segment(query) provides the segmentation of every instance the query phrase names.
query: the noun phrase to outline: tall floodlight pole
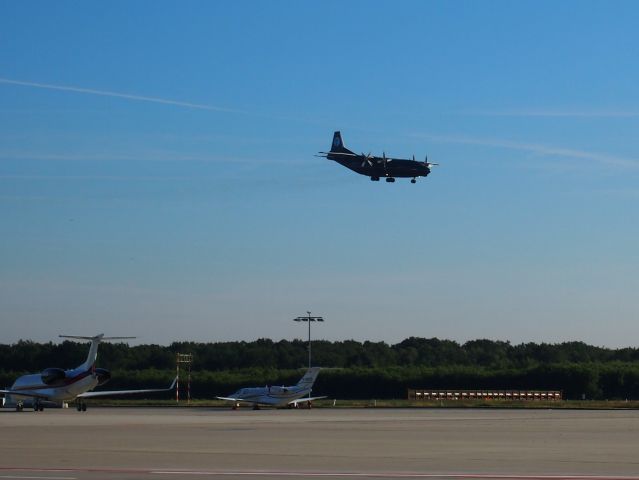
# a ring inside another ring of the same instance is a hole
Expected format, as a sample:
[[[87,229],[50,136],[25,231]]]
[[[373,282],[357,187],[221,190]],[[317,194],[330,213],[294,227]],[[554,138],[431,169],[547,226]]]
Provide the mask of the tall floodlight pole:
[[[308,322],[308,367],[311,368],[311,322],[322,322],[324,321],[322,317],[315,316],[311,316],[311,312],[307,310],[307,316],[301,316],[294,319],[294,321],[299,322]]]

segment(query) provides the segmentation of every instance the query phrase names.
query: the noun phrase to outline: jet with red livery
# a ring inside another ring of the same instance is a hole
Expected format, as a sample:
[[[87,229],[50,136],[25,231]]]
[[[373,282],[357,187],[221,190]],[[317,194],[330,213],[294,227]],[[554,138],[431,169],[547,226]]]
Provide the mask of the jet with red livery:
[[[87,358],[84,363],[74,369],[48,368],[39,373],[24,375],[18,378],[9,389],[0,390],[0,394],[4,394],[3,407],[15,407],[16,411],[22,411],[26,405],[37,411],[42,411],[45,405],[59,405],[75,400],[77,411],[86,411],[86,404],[85,399],[95,397],[150,393],[155,392],[171,391],[175,386],[177,377],[169,388],[159,389],[102,391],[92,391],[95,387],[103,385],[111,378],[111,374],[108,370],[95,367],[99,342],[106,340],[119,340],[130,339],[136,337],[106,337],[101,334],[93,337],[59,335],[60,337],[81,340],[90,340],[91,344]]]

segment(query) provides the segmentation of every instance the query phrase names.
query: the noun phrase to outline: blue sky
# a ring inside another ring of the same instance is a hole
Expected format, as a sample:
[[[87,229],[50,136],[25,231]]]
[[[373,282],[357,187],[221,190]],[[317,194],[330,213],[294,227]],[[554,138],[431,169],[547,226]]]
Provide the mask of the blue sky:
[[[307,331],[291,319],[309,310],[327,320],[312,333],[319,338],[398,341],[409,336],[549,342],[576,340],[613,347],[635,345],[639,337],[638,306],[639,173],[638,6],[635,2],[150,2],[0,2],[0,309],[3,343],[25,338],[48,342],[61,334],[137,335],[140,342],[202,341],[303,338]],[[349,149],[403,157],[427,155],[441,166],[416,184],[375,182],[312,154],[329,148],[332,132],[339,129]]]

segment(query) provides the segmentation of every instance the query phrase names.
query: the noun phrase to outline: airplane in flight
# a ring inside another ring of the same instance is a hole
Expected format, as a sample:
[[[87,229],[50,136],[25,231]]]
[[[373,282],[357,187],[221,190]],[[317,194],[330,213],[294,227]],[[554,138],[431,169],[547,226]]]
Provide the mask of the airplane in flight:
[[[334,133],[331,149],[329,152],[319,152],[317,156],[333,160],[342,165],[362,175],[369,176],[372,181],[379,181],[381,177],[385,177],[386,181],[390,183],[395,182],[395,178],[411,178],[411,183],[416,183],[416,177],[425,177],[429,175],[431,171],[431,167],[439,164],[435,163],[430,163],[426,157],[424,161],[416,161],[414,155],[412,159],[399,159],[386,157],[385,151],[381,157],[373,156],[370,153],[366,154],[357,154],[345,147],[339,130]]]
[[[304,375],[296,385],[292,386],[271,386],[248,388],[243,388],[228,397],[215,397],[221,400],[233,402],[233,410],[237,409],[241,403],[247,403],[252,404],[254,410],[258,410],[260,405],[265,405],[279,407],[285,406],[296,407],[300,404],[305,403],[311,409],[311,401],[326,398],[326,396],[310,397],[312,387],[320,371],[320,367],[313,367],[308,369]]]
[[[87,358],[84,363],[74,369],[48,368],[39,373],[23,375],[16,380],[11,388],[0,391],[4,396],[3,407],[15,407],[17,411],[23,411],[25,404],[30,405],[34,411],[43,411],[45,403],[58,405],[75,400],[77,411],[86,411],[87,406],[84,399],[105,396],[125,395],[169,391],[174,389],[177,377],[169,388],[157,389],[102,391],[91,391],[97,386],[103,385],[111,378],[111,374],[108,370],[95,367],[99,342],[106,340],[119,340],[130,339],[136,337],[106,337],[101,334],[93,337],[60,335],[59,337],[82,340],[90,340],[91,344]]]

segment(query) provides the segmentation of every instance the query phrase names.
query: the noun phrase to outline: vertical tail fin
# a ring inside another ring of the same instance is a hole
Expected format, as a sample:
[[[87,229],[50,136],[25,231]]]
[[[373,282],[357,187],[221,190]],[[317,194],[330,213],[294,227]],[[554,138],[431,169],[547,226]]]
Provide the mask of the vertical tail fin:
[[[313,385],[320,371],[320,367],[312,367],[307,370],[305,374],[300,380],[297,384],[297,386],[306,389],[310,389]]]
[[[334,134],[330,152],[333,153],[354,153],[349,150],[345,148],[341,135],[340,131],[336,131]]]
[[[106,340],[115,340],[132,339],[136,337],[105,337],[104,334],[100,334],[92,337],[83,336],[58,335],[62,338],[67,338],[81,340],[90,340],[91,344],[87,358],[83,364],[79,368],[88,370],[92,368],[96,362],[97,356],[98,346],[101,341]]]

